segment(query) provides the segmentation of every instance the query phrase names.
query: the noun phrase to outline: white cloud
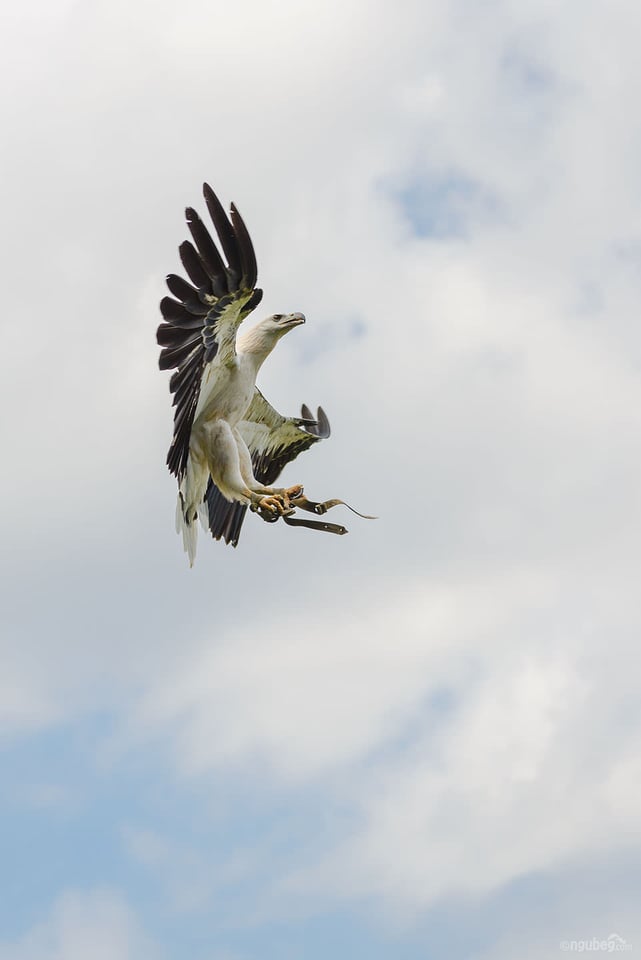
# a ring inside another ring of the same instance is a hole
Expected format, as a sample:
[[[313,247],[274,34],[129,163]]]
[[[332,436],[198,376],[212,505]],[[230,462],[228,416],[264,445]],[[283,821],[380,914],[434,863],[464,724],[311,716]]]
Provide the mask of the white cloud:
[[[245,619],[240,629],[229,629],[224,640],[212,645],[208,632],[185,665],[151,683],[148,697],[142,701],[136,724],[149,730],[176,729],[178,736],[177,760],[188,770],[206,769],[210,764],[231,760],[264,761],[285,779],[315,778],[329,770],[359,760],[399,734],[416,716],[423,699],[434,689],[460,681],[478,638],[491,636],[514,615],[514,592],[509,608],[501,607],[496,598],[507,585],[503,582],[465,585],[407,583],[403,588],[393,581],[374,583],[353,603],[344,595],[330,609],[279,619],[273,613],[267,623]],[[528,596],[533,584],[510,587]],[[468,601],[464,611],[458,605],[462,595]]]
[[[303,850],[281,888],[285,895],[380,897],[402,910],[419,911],[443,896],[461,893],[486,895],[527,872],[554,869],[585,851],[599,851],[640,838],[634,731],[640,718],[633,697],[640,678],[630,642],[617,644],[622,663],[613,663],[606,623],[615,610],[607,607],[596,620],[573,621],[581,592],[569,597],[556,580],[556,571],[528,570],[522,575],[476,578],[474,582],[426,583],[424,587],[386,588],[383,600],[374,588],[365,615],[361,601],[318,614],[303,627],[298,619],[259,625],[250,622],[212,646],[208,639],[183,667],[153,683],[136,719],[135,736],[171,738],[179,771],[191,775],[222,767],[231,773],[240,766],[264,784],[317,784],[350,815],[347,827],[340,824],[330,850]],[[624,711],[630,728],[622,729],[619,717]]]
[[[137,960],[141,957],[157,958],[161,956],[159,950],[143,933],[137,920],[121,896],[110,890],[68,891],[55,901],[47,918],[38,923],[22,937],[11,942],[0,940],[0,959],[5,960],[85,960],[90,957],[100,960]]]

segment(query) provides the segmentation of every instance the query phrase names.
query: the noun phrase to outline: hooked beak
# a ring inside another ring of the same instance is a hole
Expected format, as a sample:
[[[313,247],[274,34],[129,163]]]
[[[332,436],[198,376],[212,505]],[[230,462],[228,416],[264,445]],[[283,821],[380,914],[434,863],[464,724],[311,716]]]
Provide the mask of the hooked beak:
[[[301,313],[295,313],[288,315],[283,324],[288,327],[294,327],[305,323],[305,316]]]

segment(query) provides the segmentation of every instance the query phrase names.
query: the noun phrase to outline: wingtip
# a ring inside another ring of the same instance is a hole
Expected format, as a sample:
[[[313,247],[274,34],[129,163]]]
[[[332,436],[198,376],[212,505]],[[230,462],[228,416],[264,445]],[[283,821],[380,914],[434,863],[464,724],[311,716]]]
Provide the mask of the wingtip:
[[[319,429],[319,436],[326,439],[330,437],[331,431],[329,420],[322,407],[319,406],[317,410],[317,417]]]
[[[203,182],[203,195],[214,222],[216,222],[216,218],[214,215],[214,209],[218,215],[221,213],[227,218],[223,205],[219,198],[211,186],[207,182]]]
[[[320,439],[327,439],[330,435],[330,425],[327,416],[322,408],[318,406],[316,416],[313,415],[310,409],[306,404],[302,404],[301,409],[301,415],[303,423],[299,424],[309,433]]]

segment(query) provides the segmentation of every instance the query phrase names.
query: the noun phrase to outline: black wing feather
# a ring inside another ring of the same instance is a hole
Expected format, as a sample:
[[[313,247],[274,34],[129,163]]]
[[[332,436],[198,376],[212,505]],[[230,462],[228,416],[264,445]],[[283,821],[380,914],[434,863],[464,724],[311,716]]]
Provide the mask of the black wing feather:
[[[188,227],[195,242],[201,264],[216,290],[216,295],[220,296],[232,291],[235,286],[229,284],[227,273],[224,263],[208,231],[196,211],[192,208],[186,208],[186,214]]]
[[[219,200],[209,185],[205,183],[203,187],[203,192],[206,203],[214,224],[229,266],[229,278],[236,284],[240,281],[242,274],[242,263],[238,244],[233,225],[228,218]]]
[[[254,286],[257,280],[257,265],[253,246],[249,234],[242,218],[234,204],[232,202],[231,207],[231,221],[234,228],[240,254],[243,285],[250,287]]]
[[[161,351],[159,362],[159,368],[162,370],[167,370],[175,367],[179,367],[188,360],[190,356],[197,348],[197,343],[193,340],[189,340],[180,346],[167,347]]]
[[[170,346],[183,345],[189,342],[196,343],[201,337],[201,330],[198,328],[186,330],[168,323],[161,323],[157,330],[157,341],[160,346]]]
[[[180,327],[185,329],[192,328],[200,328],[202,325],[202,317],[195,315],[186,309],[182,303],[170,297],[166,296],[160,301],[160,307],[163,318],[176,327]]]
[[[210,282],[210,278],[196,249],[190,241],[187,240],[179,245],[179,252],[180,258],[191,281],[200,289],[206,290]]]
[[[205,498],[208,510],[209,524],[212,535],[216,540],[223,539],[226,544],[230,544],[236,547],[247,511],[247,507],[239,502],[231,503],[224,498],[210,476]]]
[[[171,274],[166,277],[167,286],[172,294],[180,301],[187,311],[198,316],[205,316],[209,309],[208,304],[202,300],[198,290],[178,275]]]

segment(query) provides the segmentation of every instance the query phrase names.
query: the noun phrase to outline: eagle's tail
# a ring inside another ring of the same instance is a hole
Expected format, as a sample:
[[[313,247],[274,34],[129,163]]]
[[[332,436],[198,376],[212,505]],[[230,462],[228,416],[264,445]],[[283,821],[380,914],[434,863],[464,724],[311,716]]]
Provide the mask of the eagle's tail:
[[[195,562],[197,548],[198,530],[198,522],[195,518],[186,516],[185,503],[182,493],[180,491],[177,498],[176,513],[176,532],[182,535],[183,547],[188,556],[190,568]]]
[[[184,549],[188,556],[190,567],[194,564],[196,556],[198,532],[198,518],[202,521],[205,531],[209,527],[207,505],[205,501],[205,494],[209,477],[209,469],[204,465],[194,461],[190,455],[185,473],[180,482],[176,511],[176,532],[182,535]]]

